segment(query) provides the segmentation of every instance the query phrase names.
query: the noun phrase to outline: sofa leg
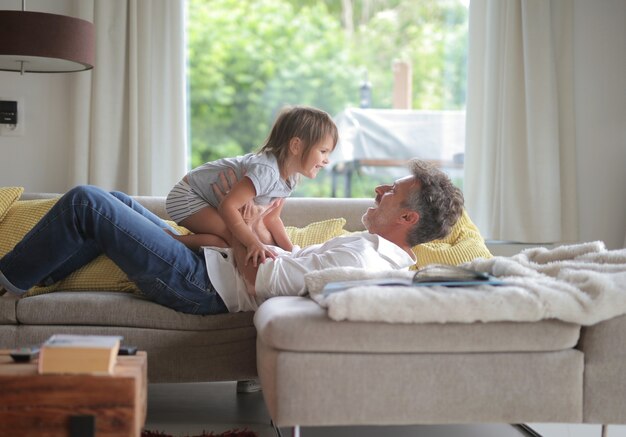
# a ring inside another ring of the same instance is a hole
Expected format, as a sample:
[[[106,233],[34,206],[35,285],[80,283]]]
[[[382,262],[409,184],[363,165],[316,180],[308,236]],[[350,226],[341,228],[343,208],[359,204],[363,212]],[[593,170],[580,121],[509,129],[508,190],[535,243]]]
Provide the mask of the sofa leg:
[[[283,437],[280,429],[273,421],[272,419],[270,422],[272,427],[274,430],[277,437]]]
[[[608,437],[608,425],[604,424],[602,424],[601,437]]]
[[[271,424],[275,432],[277,437],[283,437],[280,428],[271,420]],[[297,425],[292,428],[292,437],[300,437],[300,427]]]
[[[513,424],[510,426],[512,426],[519,430],[524,436],[531,437],[543,437],[539,433],[529,426],[525,424]]]

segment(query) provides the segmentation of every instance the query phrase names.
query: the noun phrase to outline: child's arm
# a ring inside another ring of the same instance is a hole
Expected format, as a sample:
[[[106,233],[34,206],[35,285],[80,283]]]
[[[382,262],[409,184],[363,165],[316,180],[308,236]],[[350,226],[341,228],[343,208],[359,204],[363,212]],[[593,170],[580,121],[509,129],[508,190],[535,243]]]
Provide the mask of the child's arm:
[[[279,200],[277,206],[269,212],[263,220],[267,228],[270,232],[276,244],[283,249],[290,252],[293,248],[293,245],[288,236],[283,222],[280,216],[285,202],[285,198]]]
[[[264,262],[267,257],[275,258],[276,254],[263,244],[244,220],[239,209],[256,196],[256,191],[252,182],[249,178],[244,177],[236,183],[235,183],[230,191],[219,205],[218,211],[229,229],[233,237],[237,239],[247,248],[246,263],[251,260],[254,266]]]

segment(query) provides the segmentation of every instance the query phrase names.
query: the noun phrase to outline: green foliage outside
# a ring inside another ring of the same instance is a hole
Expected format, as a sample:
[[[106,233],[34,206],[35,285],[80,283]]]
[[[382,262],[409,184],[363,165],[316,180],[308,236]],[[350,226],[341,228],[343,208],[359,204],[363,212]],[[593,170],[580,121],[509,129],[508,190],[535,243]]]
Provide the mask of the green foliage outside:
[[[435,110],[465,108],[467,7],[457,0],[188,0],[188,39],[191,158],[192,167],[225,156],[234,156],[257,150],[267,135],[278,111],[286,105],[312,105],[335,115],[347,107],[359,105],[359,89],[366,72],[372,85],[372,107],[391,108],[393,78],[392,65],[394,60],[409,60],[413,70],[413,108]],[[294,195],[313,196],[330,196],[330,176],[326,170],[314,180],[302,180]],[[353,196],[370,196],[378,181],[367,175],[357,175],[353,184]]]

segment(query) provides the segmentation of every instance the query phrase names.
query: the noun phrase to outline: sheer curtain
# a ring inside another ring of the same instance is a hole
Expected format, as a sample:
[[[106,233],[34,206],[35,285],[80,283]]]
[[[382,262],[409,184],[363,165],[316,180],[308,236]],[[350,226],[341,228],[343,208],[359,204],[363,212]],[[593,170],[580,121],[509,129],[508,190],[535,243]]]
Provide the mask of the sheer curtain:
[[[74,133],[76,148],[73,158],[73,179],[75,184],[93,183],[106,189],[116,189],[135,195],[164,195],[184,174],[187,168],[184,0],[81,0],[77,5],[81,17],[93,17],[96,30],[96,66],[92,73],[78,78],[79,84],[73,97],[76,126]]]
[[[565,0],[471,0],[470,13],[466,144],[464,189],[468,211],[486,238],[491,239],[534,243],[541,242],[575,241],[578,236],[576,195],[573,96],[573,2]]]

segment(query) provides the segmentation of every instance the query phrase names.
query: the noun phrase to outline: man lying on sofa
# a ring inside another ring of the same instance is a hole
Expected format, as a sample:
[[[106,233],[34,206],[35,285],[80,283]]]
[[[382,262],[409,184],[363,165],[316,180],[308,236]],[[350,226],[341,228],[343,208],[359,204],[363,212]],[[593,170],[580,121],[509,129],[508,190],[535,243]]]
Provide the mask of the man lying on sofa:
[[[122,192],[108,193],[94,186],[79,186],[68,191],[15,247],[0,260],[0,287],[13,294],[22,295],[35,284],[60,279],[104,253],[117,264],[149,299],[184,313],[209,314],[254,310],[264,300],[274,295],[299,294],[304,288],[304,273],[339,266],[347,266],[375,270],[406,269],[416,262],[411,246],[445,237],[463,212],[463,196],[444,173],[427,163],[415,160],[410,163],[411,175],[397,180],[391,185],[382,185],[376,188],[375,206],[366,210],[362,220],[367,231],[332,239],[327,242],[291,252],[279,252],[279,256],[256,267],[244,264],[245,248],[234,239],[232,249],[206,248],[198,254],[164,232],[168,225]]]

